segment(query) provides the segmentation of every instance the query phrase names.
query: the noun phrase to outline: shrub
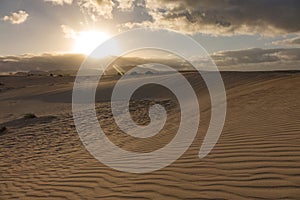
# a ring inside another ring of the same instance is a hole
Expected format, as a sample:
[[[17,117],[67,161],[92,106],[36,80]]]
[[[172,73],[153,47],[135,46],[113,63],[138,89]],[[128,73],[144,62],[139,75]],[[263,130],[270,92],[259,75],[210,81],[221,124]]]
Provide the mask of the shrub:
[[[32,113],[28,113],[24,115],[25,120],[26,119],[31,119],[36,118],[38,117],[34,114]]]
[[[7,130],[8,129],[4,126],[0,128],[0,134],[5,133]]]

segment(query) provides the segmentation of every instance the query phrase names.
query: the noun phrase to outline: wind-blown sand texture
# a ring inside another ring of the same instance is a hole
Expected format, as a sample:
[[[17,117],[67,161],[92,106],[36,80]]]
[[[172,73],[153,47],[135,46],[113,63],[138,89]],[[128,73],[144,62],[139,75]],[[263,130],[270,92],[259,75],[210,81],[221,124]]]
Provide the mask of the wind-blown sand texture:
[[[224,72],[223,76],[227,94],[228,105],[226,123],[219,141],[210,154],[203,159],[199,159],[198,152],[209,123],[210,113],[210,102],[205,84],[193,73],[186,74],[198,95],[200,103],[201,117],[199,132],[189,150],[178,160],[166,168],[148,174],[133,174],[116,171],[102,164],[91,156],[83,146],[76,131],[71,114],[71,96],[74,77],[24,77],[4,76],[0,77],[1,87],[0,97],[1,125],[7,127],[7,131],[0,135],[0,199],[129,199],[300,199],[300,73],[284,72],[254,72],[250,73]],[[167,124],[161,133],[149,139],[135,140],[119,132],[111,117],[109,97],[114,81],[106,78],[97,95],[97,109],[100,123],[110,139],[116,144],[127,150],[145,152],[151,151],[161,147],[170,141],[176,132],[178,125],[179,108],[176,101],[171,94],[154,86],[144,87],[135,94],[130,108],[133,118],[140,124],[148,124],[147,109],[144,105],[159,102],[166,106],[169,114]],[[27,113],[34,113],[39,117],[31,119],[23,119],[22,116]],[[146,100],[142,100],[142,90],[147,90]]]

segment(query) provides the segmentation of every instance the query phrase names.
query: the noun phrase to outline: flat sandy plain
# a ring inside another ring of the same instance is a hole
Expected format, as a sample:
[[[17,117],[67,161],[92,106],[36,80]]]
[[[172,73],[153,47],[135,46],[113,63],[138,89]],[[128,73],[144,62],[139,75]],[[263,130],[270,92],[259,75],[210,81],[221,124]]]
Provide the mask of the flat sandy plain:
[[[226,122],[220,139],[209,155],[202,159],[197,156],[210,120],[210,101],[206,86],[195,73],[185,73],[198,95],[201,112],[201,119],[198,134],[190,148],[176,161],[166,168],[146,174],[133,174],[117,171],[104,165],[92,157],[82,144],[76,131],[72,116],[71,99],[74,77],[0,76],[0,124],[8,129],[0,134],[0,199],[71,199],[232,199],[300,199],[300,73],[292,72],[222,72],[226,89],[228,105]],[[168,112],[168,120],[163,130],[156,136],[140,140],[127,136],[120,131],[112,119],[109,97],[116,78],[103,78],[96,96],[99,121],[110,140],[122,148],[132,151],[148,152],[160,148],[169,142],[176,133],[179,121],[180,111],[176,100],[172,94],[154,85],[142,88],[136,92],[130,105],[132,117],[139,124],[148,124],[147,109],[148,105],[154,102],[163,104]],[[25,113],[34,113],[38,118],[23,119]]]

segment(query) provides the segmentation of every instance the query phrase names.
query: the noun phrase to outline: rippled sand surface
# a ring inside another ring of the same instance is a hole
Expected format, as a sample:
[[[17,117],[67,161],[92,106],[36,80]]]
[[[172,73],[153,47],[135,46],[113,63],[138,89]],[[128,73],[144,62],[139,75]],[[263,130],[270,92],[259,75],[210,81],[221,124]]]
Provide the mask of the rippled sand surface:
[[[284,72],[280,73],[227,73],[222,74],[226,88],[228,104],[226,123],[219,141],[209,155],[202,159],[197,156],[207,129],[210,117],[210,100],[204,83],[192,73],[185,74],[198,95],[201,112],[201,119],[198,134],[188,151],[176,161],[166,168],[146,174],[131,174],[114,170],[102,164],[91,156],[83,146],[76,131],[71,112],[71,95],[74,78],[70,77],[0,77],[2,85],[0,94],[1,126],[8,128],[0,136],[0,199],[139,199],[300,199],[300,74]],[[163,130],[158,135],[148,139],[138,140],[127,136],[119,130],[112,117],[108,97],[115,81],[106,78],[97,95],[97,114],[100,123],[110,140],[124,149],[131,151],[148,152],[160,148],[169,142],[176,133],[180,118],[180,110],[175,98],[166,91],[153,86],[145,87],[147,91],[146,100],[142,100],[143,92],[137,92],[130,106],[132,117],[140,125],[149,123],[147,106],[159,102],[168,109],[168,120]],[[34,113],[38,118],[28,119],[21,118],[26,113]]]

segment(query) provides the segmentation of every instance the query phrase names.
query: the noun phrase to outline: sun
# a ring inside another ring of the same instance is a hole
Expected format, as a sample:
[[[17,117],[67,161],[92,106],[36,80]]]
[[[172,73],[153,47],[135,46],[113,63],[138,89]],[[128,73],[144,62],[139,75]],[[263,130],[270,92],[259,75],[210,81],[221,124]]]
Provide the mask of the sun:
[[[109,35],[103,32],[98,31],[94,30],[91,30],[87,31],[82,31],[76,34],[75,39],[74,47],[73,48],[73,52],[77,53],[81,53],[87,55],[91,53],[95,48],[105,41],[110,38]]]

